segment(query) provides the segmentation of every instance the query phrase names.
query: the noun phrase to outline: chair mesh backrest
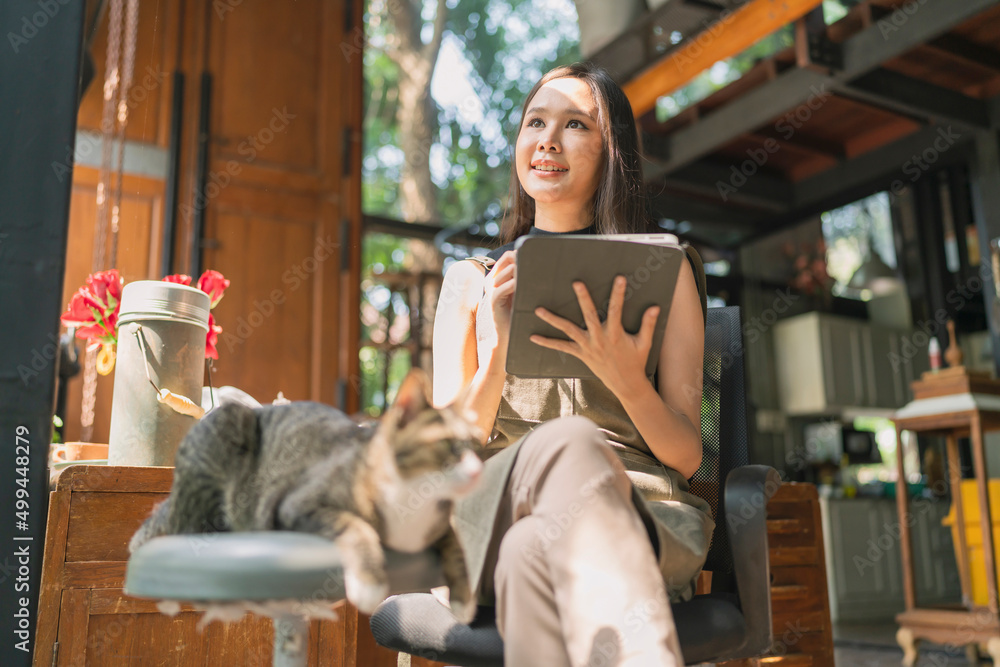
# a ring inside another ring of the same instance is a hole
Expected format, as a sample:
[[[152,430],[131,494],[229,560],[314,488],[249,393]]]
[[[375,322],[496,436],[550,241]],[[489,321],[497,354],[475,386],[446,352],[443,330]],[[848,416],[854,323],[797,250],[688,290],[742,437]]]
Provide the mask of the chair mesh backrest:
[[[749,464],[749,447],[743,365],[743,345],[739,306],[708,308],[705,336],[704,377],[701,422],[703,445],[703,463],[690,481],[690,491],[710,502],[716,523],[711,546],[704,569],[728,576],[733,570],[732,554],[726,529],[725,512],[722,496],[727,475],[732,469]]]

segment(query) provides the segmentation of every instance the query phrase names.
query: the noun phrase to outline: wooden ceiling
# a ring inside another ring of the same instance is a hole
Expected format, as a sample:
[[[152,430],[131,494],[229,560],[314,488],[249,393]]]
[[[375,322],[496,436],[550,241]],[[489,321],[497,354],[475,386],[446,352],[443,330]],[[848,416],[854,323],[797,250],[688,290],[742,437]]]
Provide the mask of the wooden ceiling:
[[[647,157],[646,181],[657,194],[655,205],[657,216],[692,222],[691,235],[721,247],[732,247],[860,195],[866,187],[874,191],[901,177],[909,159],[932,149],[953,159],[985,132],[997,129],[1000,110],[1000,0],[868,0],[853,7],[843,19],[829,26],[818,24],[816,11],[797,22],[795,46],[761,61],[739,79],[661,124],[649,113],[640,118]]]

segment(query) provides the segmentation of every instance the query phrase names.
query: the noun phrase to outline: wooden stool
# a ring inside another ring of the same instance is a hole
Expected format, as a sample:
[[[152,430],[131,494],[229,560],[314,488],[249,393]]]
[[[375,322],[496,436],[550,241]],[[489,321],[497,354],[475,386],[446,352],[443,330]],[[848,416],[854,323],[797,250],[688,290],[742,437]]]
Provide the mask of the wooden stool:
[[[1000,383],[983,374],[970,373],[961,366],[934,373],[925,373],[921,380],[911,383],[915,400],[897,411],[893,418],[897,432],[897,463],[898,477],[896,491],[902,553],[903,579],[906,610],[895,617],[899,626],[897,642],[904,649],[904,667],[913,667],[917,657],[917,645],[920,639],[970,647],[967,652],[973,664],[977,664],[976,644],[988,652],[995,664],[1000,664],[1000,622],[991,515],[988,499],[983,434],[988,431],[1000,429]],[[959,537],[958,564],[963,594],[964,609],[919,608],[916,600],[907,490],[904,472],[902,434],[904,430],[946,437],[949,475]],[[980,510],[989,601],[986,608],[973,605],[966,543],[964,518],[960,496],[961,474],[958,447],[958,437],[970,437]]]
[[[273,667],[306,667],[308,660],[309,602],[334,601],[345,599],[343,570],[339,550],[328,540],[315,535],[284,531],[224,533],[167,536],[155,538],[136,550],[129,561],[124,592],[134,597],[199,603],[224,603],[272,618],[274,622]],[[391,590],[396,593],[428,590],[444,583],[438,554],[426,551],[415,554],[386,553],[386,565]],[[320,617],[336,620],[326,604],[327,613]]]

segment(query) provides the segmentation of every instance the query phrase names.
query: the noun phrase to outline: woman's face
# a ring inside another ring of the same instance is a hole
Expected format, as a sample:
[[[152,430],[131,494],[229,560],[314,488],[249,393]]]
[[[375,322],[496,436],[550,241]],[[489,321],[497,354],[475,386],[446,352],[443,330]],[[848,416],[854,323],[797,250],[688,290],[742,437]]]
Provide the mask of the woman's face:
[[[588,83],[574,77],[563,77],[549,81],[539,89],[529,103],[519,131],[515,151],[517,175],[524,190],[539,204],[560,203],[589,203],[599,184],[603,162],[603,148],[596,104]]]

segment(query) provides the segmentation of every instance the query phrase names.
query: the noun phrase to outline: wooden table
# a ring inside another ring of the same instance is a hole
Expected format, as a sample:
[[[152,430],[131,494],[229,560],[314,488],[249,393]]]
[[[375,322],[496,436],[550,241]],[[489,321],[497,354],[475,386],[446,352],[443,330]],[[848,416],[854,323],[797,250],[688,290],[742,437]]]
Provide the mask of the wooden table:
[[[912,667],[916,661],[918,640],[925,639],[939,643],[970,647],[970,658],[975,658],[972,652],[977,644],[988,652],[995,664],[1000,665],[1000,621],[992,525],[988,497],[984,445],[984,432],[1000,429],[1000,396],[986,393],[963,392],[917,399],[898,411],[894,417],[897,433],[897,463],[898,477],[896,492],[902,552],[904,594],[906,610],[895,617],[899,626],[897,641],[904,651],[904,666]],[[908,497],[903,465],[903,431],[946,437],[949,478],[958,529],[958,566],[962,585],[964,609],[918,608],[915,591]],[[980,510],[988,590],[988,606],[979,608],[973,604],[966,544],[964,516],[960,499],[961,472],[958,447],[959,437],[971,437],[974,473]]]

